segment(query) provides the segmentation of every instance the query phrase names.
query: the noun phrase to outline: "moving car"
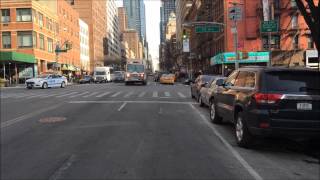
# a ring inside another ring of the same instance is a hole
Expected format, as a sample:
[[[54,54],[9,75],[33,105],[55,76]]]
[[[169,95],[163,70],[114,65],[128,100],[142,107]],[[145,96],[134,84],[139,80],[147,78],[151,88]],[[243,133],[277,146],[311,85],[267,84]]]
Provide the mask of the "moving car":
[[[135,62],[131,63],[127,63],[126,68],[125,85],[127,85],[131,83],[142,83],[144,85],[148,84],[147,83],[147,76],[145,72],[145,68],[144,64],[142,64],[138,62]]]
[[[225,81],[221,80],[217,81],[218,90],[211,102],[210,111],[210,118],[215,123],[220,123],[222,118],[235,124],[235,135],[238,145],[244,147],[249,147],[254,143],[254,139],[259,136],[266,137],[270,136],[281,137],[295,137],[307,139],[320,138],[320,72],[307,69],[297,69],[266,67],[248,67],[241,68],[233,72]]]
[[[165,72],[156,72],[154,75],[154,80],[155,82],[159,82],[162,75],[165,74],[169,74]]]
[[[123,71],[115,71],[114,74],[113,82],[124,82],[125,78],[125,72]]]
[[[81,79],[79,81],[80,84],[84,84],[89,83],[89,84],[93,82],[94,82],[94,81],[93,77],[89,75],[86,75]]]
[[[196,79],[192,85],[191,83],[191,97],[197,99],[195,100],[199,101],[200,93],[200,89],[203,87],[213,79],[215,78],[215,76],[209,75],[199,75]]]
[[[58,87],[65,88],[67,84],[67,80],[66,77],[60,75],[54,74],[44,74],[37,77],[38,78],[33,78],[26,80],[26,85],[28,89],[31,89],[36,87],[45,89],[53,87]]]
[[[217,80],[222,80],[227,79],[224,77],[215,77],[212,81],[205,85],[205,87],[201,88],[200,93],[199,101],[199,105],[202,106],[207,105],[205,106],[210,106],[210,100],[214,98],[214,97],[217,92],[218,87],[217,82],[220,82]]]
[[[169,84],[174,85],[175,81],[175,75],[173,74],[163,74],[160,79],[160,83],[163,84]]]

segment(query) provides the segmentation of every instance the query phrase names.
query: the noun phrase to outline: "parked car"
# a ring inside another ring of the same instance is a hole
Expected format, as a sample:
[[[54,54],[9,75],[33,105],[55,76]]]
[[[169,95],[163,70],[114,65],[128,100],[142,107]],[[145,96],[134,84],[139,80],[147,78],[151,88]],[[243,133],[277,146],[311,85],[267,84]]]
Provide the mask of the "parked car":
[[[66,77],[60,75],[54,74],[44,74],[34,78],[33,78],[26,80],[26,87],[29,89],[35,88],[36,87],[46,89],[46,88],[57,87],[65,88],[66,84],[67,86],[67,81]]]
[[[214,97],[217,92],[218,88],[217,82],[220,82],[217,80],[222,80],[227,79],[224,77],[215,77],[212,81],[205,85],[205,87],[202,87],[200,91],[199,104],[201,106],[210,106],[210,100]]]
[[[191,84],[191,97],[197,99],[195,100],[199,101],[200,93],[200,89],[203,87],[215,78],[215,76],[209,75],[200,75],[195,79],[194,83]]]
[[[175,81],[175,75],[173,74],[163,74],[160,79],[160,83],[163,84],[169,84],[174,85]]]
[[[315,71],[308,69],[298,69],[263,67],[247,67],[234,71],[225,81],[218,80],[217,85],[219,86],[216,94],[211,101],[210,112],[210,118],[215,123],[220,123],[222,118],[235,124],[235,135],[238,145],[244,147],[250,147],[253,143],[255,138],[260,136],[265,137],[271,136],[280,137],[296,137],[308,139],[316,138],[320,138],[320,72]]]
[[[80,84],[84,84],[89,83],[89,84],[94,82],[94,81],[93,77],[89,75],[86,75],[81,79],[79,81]]]
[[[113,81],[116,82],[124,82],[125,78],[125,72],[123,71],[116,71],[115,70],[114,75]]]

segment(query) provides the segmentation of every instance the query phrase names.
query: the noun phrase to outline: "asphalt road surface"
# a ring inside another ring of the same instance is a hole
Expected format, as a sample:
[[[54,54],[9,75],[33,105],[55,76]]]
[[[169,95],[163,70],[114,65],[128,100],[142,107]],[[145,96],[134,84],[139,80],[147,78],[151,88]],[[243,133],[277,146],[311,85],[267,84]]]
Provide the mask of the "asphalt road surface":
[[[207,108],[200,108],[198,104],[190,98],[190,87],[181,84],[171,85],[160,85],[150,81],[147,86],[125,86],[120,83],[97,84],[68,86],[65,90],[60,88],[44,89],[1,89],[1,179],[109,179],[260,179],[319,179],[319,159],[315,158],[305,147],[300,144],[286,140],[273,139],[263,140],[255,149],[245,149],[237,147],[233,135],[233,128],[231,124],[214,125],[209,122],[209,113]]]

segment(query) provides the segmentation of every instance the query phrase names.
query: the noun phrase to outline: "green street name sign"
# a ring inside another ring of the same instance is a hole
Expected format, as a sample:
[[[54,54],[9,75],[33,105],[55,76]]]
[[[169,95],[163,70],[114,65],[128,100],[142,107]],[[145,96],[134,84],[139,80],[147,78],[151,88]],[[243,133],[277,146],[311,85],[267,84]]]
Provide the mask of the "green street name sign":
[[[265,21],[261,22],[261,23],[260,31],[263,33],[270,32],[278,32],[279,27],[278,26],[278,22],[274,20],[270,20],[272,21]]]
[[[55,52],[58,53],[67,52],[67,49],[56,49]]]
[[[215,32],[220,32],[221,30],[220,26],[218,25],[205,25],[201,26],[196,26],[195,29],[196,33],[200,33]]]

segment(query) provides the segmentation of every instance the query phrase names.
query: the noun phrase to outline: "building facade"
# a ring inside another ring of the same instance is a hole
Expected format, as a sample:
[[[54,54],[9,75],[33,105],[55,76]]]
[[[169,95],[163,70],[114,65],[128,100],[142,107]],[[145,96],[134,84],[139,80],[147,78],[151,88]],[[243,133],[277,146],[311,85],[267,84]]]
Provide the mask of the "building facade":
[[[56,46],[59,46],[60,49],[67,49],[66,45],[71,45],[70,49],[67,52],[59,53],[57,58],[57,62],[58,62],[62,72],[65,75],[73,74],[74,75],[80,73],[80,68],[81,64],[80,59],[80,41],[79,30],[80,32],[79,23],[79,13],[71,7],[69,3],[66,1],[57,0],[57,11],[58,17],[59,29]]]
[[[99,1],[93,0],[69,0],[69,2],[74,9],[79,13],[79,17],[88,24],[89,28],[90,50],[90,71],[92,72],[95,66],[103,66],[104,64],[104,50],[103,41],[105,37],[106,39],[107,17],[106,18],[107,14],[106,0],[97,0]]]
[[[39,74],[44,73],[53,69],[56,62],[56,56],[54,50],[54,46],[57,40],[59,31],[58,18],[56,11],[57,7],[56,1],[51,1],[47,3],[43,0],[36,1],[28,0],[3,0],[0,2],[1,12],[1,33],[0,40],[1,44],[0,49],[1,57],[0,59],[2,68],[1,77],[17,83],[22,83],[27,78],[33,77]]]
[[[127,42],[129,47],[134,53],[135,58],[137,59],[141,59],[142,52],[141,42],[139,40],[139,35],[137,31],[133,29],[127,29],[123,34],[123,41]],[[139,44],[140,42],[140,46]]]
[[[112,60],[118,60],[120,61],[121,54],[120,43],[120,30],[119,25],[118,10],[117,8],[114,0],[108,0],[107,3],[107,38],[106,36],[107,42],[107,52],[106,50],[104,54],[105,56],[105,61]]]
[[[127,28],[128,30],[128,18],[124,7],[118,7],[118,11],[119,25],[120,33],[124,32]]]
[[[80,32],[79,30],[80,48],[80,66],[83,74],[90,72],[90,57],[89,40],[89,28],[87,24],[83,20],[79,19],[79,26]]]
[[[170,14],[176,12],[175,0],[161,0],[160,15],[160,42],[164,42],[166,38],[165,33],[166,30],[165,29],[167,25],[169,18]]]

